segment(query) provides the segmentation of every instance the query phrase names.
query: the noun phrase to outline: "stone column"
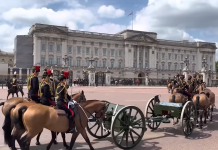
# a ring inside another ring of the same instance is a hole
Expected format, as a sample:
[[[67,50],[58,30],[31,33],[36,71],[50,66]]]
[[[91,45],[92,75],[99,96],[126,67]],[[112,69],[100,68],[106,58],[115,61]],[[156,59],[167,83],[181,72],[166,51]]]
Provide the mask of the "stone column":
[[[65,67],[64,64],[65,66],[65,63],[63,59],[65,56],[66,54],[67,56],[67,40],[63,40],[62,43],[61,51],[62,55],[62,59],[61,57],[62,61],[61,59],[62,63],[62,67]],[[66,66],[67,66],[67,60],[66,62]],[[81,64],[82,66],[82,61]],[[81,51],[81,53],[82,53],[82,52]]]
[[[14,76],[13,75],[13,68],[10,68],[10,77]]]
[[[143,45],[143,49],[142,53],[143,57],[142,56],[143,60],[143,68],[147,68],[145,66],[145,47]]]
[[[33,39],[33,45],[34,43],[33,50],[33,56],[34,58],[33,65],[35,65],[39,63],[40,63],[41,55],[41,40],[37,39],[40,37],[34,36]]]
[[[207,85],[206,76],[206,70],[204,66],[201,71],[201,73],[203,76],[203,83],[204,81]]]
[[[89,86],[94,86],[95,84],[95,72],[93,71],[88,71],[89,75],[88,74],[89,80]]]
[[[29,68],[27,68],[27,78],[29,75]]]
[[[22,77],[22,68],[19,68],[19,78],[21,81]]]
[[[187,83],[188,79],[188,70],[186,65],[185,68],[183,70],[183,75],[185,76],[185,80]]]
[[[130,60],[131,52],[129,52],[129,49],[127,44],[125,44],[125,62],[124,66],[125,68],[129,68],[130,66]],[[131,51],[132,51],[132,50],[131,49]]]
[[[145,78],[145,85],[148,86],[148,75],[146,75]]]
[[[137,68],[141,68],[139,66],[139,54],[140,46],[138,44],[137,53]]]

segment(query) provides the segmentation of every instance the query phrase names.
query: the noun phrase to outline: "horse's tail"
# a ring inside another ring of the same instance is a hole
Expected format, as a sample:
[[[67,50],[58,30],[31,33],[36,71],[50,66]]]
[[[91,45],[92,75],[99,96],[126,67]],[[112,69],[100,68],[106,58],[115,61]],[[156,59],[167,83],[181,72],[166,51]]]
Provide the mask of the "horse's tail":
[[[18,111],[18,116],[15,120],[14,118],[14,121],[16,125],[16,127],[21,128],[19,129],[24,129],[25,128],[23,123],[22,116],[23,118],[23,113],[27,110],[27,106],[23,106],[19,108]]]
[[[11,122],[11,118],[10,113],[11,115],[11,110],[16,107],[15,105],[11,107],[10,107],[5,116],[5,118],[4,123],[2,128],[4,132],[4,140],[5,144],[11,144],[11,140],[12,136],[11,135],[12,129]]]
[[[4,105],[5,102],[1,102],[0,105],[0,106]]]
[[[177,102],[175,100],[175,95],[172,95],[172,103],[173,103]]]
[[[195,103],[195,107],[198,113],[199,107],[199,103],[200,97],[198,96],[197,95]]]

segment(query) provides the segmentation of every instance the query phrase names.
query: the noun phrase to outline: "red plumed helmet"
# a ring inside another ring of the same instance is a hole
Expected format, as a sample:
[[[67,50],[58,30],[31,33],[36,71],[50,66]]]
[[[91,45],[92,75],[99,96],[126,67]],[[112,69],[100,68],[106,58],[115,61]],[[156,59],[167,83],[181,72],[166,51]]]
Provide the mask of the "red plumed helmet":
[[[34,66],[34,68],[36,72],[40,72],[40,66]]]
[[[50,75],[51,75],[51,70],[47,69],[47,74]]]
[[[63,76],[67,79],[69,76],[69,72],[67,71],[63,71]]]

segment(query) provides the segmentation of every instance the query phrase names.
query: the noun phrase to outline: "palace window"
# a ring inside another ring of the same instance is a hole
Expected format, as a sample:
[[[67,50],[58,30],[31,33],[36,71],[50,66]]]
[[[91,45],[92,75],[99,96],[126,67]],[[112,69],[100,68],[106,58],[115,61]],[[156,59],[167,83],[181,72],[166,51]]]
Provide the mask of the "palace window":
[[[99,49],[95,48],[95,53],[96,57],[98,54],[98,50]]]
[[[181,54],[181,61],[183,61],[183,54]]]
[[[148,56],[148,52],[145,52],[145,58],[149,57]]]
[[[104,59],[103,64],[103,68],[106,68],[106,61]]]
[[[162,70],[164,70],[164,64],[162,64]]]
[[[53,45],[51,43],[49,46],[49,51],[53,51]]]
[[[175,60],[177,60],[177,54],[175,54]]]
[[[111,68],[114,68],[114,62],[112,60],[111,64]]]
[[[45,48],[45,44],[41,44],[41,50],[43,51],[47,50]]]
[[[212,65],[210,65],[210,70],[212,70]]]
[[[141,68],[143,68],[142,63],[140,63],[139,66]]]
[[[89,60],[86,60],[86,64],[88,68],[89,65]]]
[[[210,62],[212,62],[212,57],[210,55]]]
[[[60,65],[60,58],[57,58],[57,65]]]
[[[119,68],[123,67],[122,66],[122,62],[119,62]]]
[[[49,58],[49,65],[52,65],[53,63],[53,58]]]
[[[181,68],[183,71],[183,64],[181,64]]]
[[[45,58],[43,56],[41,59],[41,65],[44,65],[45,63]],[[4,63],[4,58],[3,61]]]
[[[195,56],[193,54],[193,61],[195,61]]]
[[[81,54],[81,47],[77,47],[77,54]]]
[[[177,70],[177,64],[174,65],[174,70]]]
[[[171,57],[171,54],[169,52],[168,54],[168,58],[170,61]]]
[[[189,55],[187,55],[187,59],[189,60]]]
[[[68,59],[68,66],[72,66],[72,60],[70,59]]]
[[[111,56],[114,56],[114,50],[111,50]]]
[[[135,69],[136,67],[136,63],[134,61],[133,66]]]
[[[99,61],[95,60],[95,67],[98,67],[98,62]]]
[[[166,58],[165,57],[165,53],[162,53],[162,59]]]
[[[160,69],[158,67],[158,62],[156,65],[156,69]]]
[[[158,59],[158,53],[156,53],[156,59]]]
[[[120,49],[119,53],[119,57],[122,57],[122,51]]]
[[[168,70],[171,70],[171,66],[172,65],[168,64]]]
[[[80,67],[80,60],[77,60],[77,66]]]
[[[70,46],[68,46],[68,53],[72,53],[72,47]]]
[[[149,67],[148,66],[148,63],[145,63],[145,68]]]
[[[60,52],[61,50],[61,45],[57,45],[57,52]]]
[[[103,49],[103,56],[106,56],[106,49]]]
[[[90,53],[90,48],[86,48],[86,55],[89,55]]]

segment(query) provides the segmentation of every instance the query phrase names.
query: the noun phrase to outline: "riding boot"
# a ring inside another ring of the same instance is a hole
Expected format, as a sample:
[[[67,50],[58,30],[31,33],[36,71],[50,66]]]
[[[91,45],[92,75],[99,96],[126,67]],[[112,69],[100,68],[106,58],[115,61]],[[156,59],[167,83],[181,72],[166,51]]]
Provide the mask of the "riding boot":
[[[70,116],[69,119],[69,129],[68,133],[72,133],[77,132],[75,125],[75,120],[73,116]]]

